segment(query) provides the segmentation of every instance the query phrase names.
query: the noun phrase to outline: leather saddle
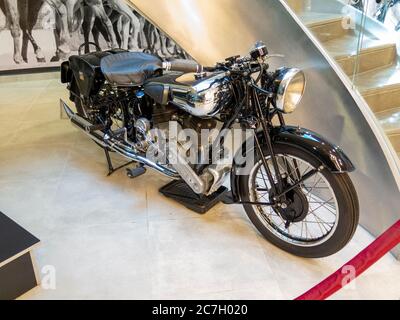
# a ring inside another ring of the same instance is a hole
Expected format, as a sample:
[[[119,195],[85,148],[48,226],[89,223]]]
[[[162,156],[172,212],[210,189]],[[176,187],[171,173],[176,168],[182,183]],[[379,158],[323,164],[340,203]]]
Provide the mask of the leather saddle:
[[[109,55],[101,59],[100,67],[102,72],[107,80],[112,84],[120,86],[138,86],[142,85],[150,78],[162,74],[162,60],[153,55],[139,52],[123,52],[117,54]]]

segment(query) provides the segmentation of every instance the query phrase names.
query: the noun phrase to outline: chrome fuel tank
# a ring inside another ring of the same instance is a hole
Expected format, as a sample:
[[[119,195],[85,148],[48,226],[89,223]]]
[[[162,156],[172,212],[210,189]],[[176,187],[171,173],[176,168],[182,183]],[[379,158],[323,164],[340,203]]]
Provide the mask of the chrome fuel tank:
[[[174,82],[170,84],[171,103],[193,115],[199,117],[211,117],[215,115],[227,105],[232,100],[232,94],[230,81],[225,72],[218,72],[216,73],[206,73],[200,76],[199,74],[190,73],[182,75],[176,78]]]

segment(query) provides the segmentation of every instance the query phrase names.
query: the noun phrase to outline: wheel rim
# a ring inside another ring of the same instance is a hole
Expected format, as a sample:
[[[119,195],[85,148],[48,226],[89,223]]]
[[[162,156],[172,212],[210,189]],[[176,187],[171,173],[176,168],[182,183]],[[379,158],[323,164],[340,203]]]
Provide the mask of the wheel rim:
[[[285,227],[286,221],[278,210],[272,206],[258,205],[252,205],[257,217],[264,226],[273,234],[280,239],[292,245],[307,247],[317,246],[327,241],[334,233],[337,227],[339,220],[339,209],[337,199],[332,187],[322,172],[319,172],[312,177],[304,182],[300,187],[307,198],[309,206],[308,212],[303,220],[296,222],[292,222],[288,228]],[[271,184],[268,180],[265,169],[261,160],[253,167],[249,177],[249,197],[251,202],[272,202],[269,191],[264,190],[271,190]],[[288,182],[293,183],[310,171],[316,168],[308,162],[300,158],[290,155],[280,154],[276,154],[281,175],[284,172],[288,173]],[[276,184],[277,181],[270,156],[269,155],[266,159]],[[285,167],[289,167],[291,172],[286,171]],[[262,189],[265,191],[259,191],[256,189]]]

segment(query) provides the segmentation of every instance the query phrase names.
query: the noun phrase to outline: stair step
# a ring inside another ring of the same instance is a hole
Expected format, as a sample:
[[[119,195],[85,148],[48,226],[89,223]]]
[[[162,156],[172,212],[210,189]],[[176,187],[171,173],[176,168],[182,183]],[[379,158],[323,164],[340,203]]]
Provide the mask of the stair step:
[[[302,0],[285,0],[286,2],[296,14],[302,22],[305,25],[315,34],[320,41],[326,41],[340,36],[347,33],[347,29],[343,27],[346,14],[342,10],[345,5],[338,2],[332,3],[330,6],[323,2],[319,2]]]
[[[394,149],[398,154],[400,151],[400,131],[399,133],[388,136],[391,143],[392,143]]]
[[[392,109],[399,105],[400,105],[400,85],[386,88],[381,88],[374,91],[370,89],[369,93],[363,93],[364,98],[370,107],[373,112],[377,113]]]
[[[356,76],[356,85],[361,93],[367,94],[375,91],[379,91],[384,88],[392,87],[396,87],[400,85],[400,65],[393,65],[388,67],[384,68],[361,73]]]
[[[385,68],[373,70],[356,75],[355,84],[371,108],[375,113],[382,112],[386,110],[394,108],[400,105],[400,65],[393,65]]]
[[[307,12],[299,15],[301,20],[312,32],[321,42],[325,42],[333,39],[341,37],[347,34],[350,30],[343,28],[343,21],[344,17],[340,14],[335,14],[312,12]]]
[[[383,39],[373,35],[372,31],[380,35],[375,29],[370,32],[367,30],[363,36],[363,43],[359,53],[357,49],[359,41],[359,28],[353,29],[346,28],[347,18],[343,8],[347,5],[339,1],[285,0],[301,20],[317,38],[321,44],[338,63],[346,74],[351,77],[356,70],[355,85],[363,96],[373,112],[375,113],[398,155],[400,156],[400,64],[398,60],[396,44],[390,39]],[[357,70],[354,69],[358,62]]]
[[[308,11],[299,13],[299,16],[302,21],[317,37],[324,47],[338,62],[346,74],[351,75],[353,74],[357,60],[357,51],[360,33],[351,29],[344,29],[343,24],[344,15],[336,13],[325,13]],[[396,43],[381,39],[368,32],[364,32],[361,52],[358,59],[359,65],[358,72],[365,72],[374,69],[392,65],[397,57],[397,52]]]
[[[325,25],[331,23],[335,23],[339,21],[342,28],[343,30],[343,27],[342,22],[344,17],[343,14],[337,13],[316,12],[310,11],[306,11],[304,12],[300,12],[298,15],[300,19],[307,27],[311,28]]]
[[[396,152],[399,153],[400,151],[400,128],[399,131],[390,135],[388,135],[389,139],[393,146]]]
[[[311,20],[326,20],[335,16],[337,17],[345,15],[343,8],[346,7],[346,4],[339,1],[313,0],[284,0],[288,5],[297,15],[301,15],[309,17],[312,19],[307,21],[314,22]]]
[[[381,112],[377,113],[376,115],[382,126],[385,131],[388,135],[392,133],[396,133],[400,128],[400,106],[399,108],[395,108],[391,109]]]
[[[383,112],[377,113],[377,117],[381,124],[384,130],[394,147],[396,152],[400,152],[400,107],[398,108],[394,108]]]
[[[347,75],[352,75],[355,69],[356,61],[359,65],[358,70],[359,73],[387,66],[393,65],[397,57],[396,44],[381,40],[371,35],[364,35],[362,46],[359,57],[357,59],[358,38],[358,34],[353,31],[342,36],[322,43],[322,44],[335,59],[345,72]]]

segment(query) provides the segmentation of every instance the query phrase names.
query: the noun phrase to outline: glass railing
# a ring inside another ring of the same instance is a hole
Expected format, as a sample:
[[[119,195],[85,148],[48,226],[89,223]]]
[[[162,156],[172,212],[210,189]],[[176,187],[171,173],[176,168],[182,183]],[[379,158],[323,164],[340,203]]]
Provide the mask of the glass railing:
[[[357,89],[358,82],[362,92],[364,84],[362,74],[359,78],[360,73],[364,73],[364,68],[371,69],[378,68],[391,68],[395,69],[399,59],[398,58],[400,51],[400,0],[341,0],[347,7],[356,8],[356,12],[352,15],[358,15],[359,19],[354,19],[351,14],[349,18],[356,22],[355,27],[358,31],[357,53],[355,66],[354,67],[352,80]],[[364,67],[364,64],[368,64],[368,60],[365,56],[369,54],[371,60],[377,58],[374,64],[370,61],[372,68],[368,65]],[[377,85],[385,85],[384,80]],[[392,77],[388,77],[388,81]]]
[[[400,70],[399,66],[400,42],[400,0],[285,0],[301,21],[314,35],[321,45],[350,79],[354,89],[363,97],[380,122],[384,130],[395,148],[396,152],[400,154]]]

